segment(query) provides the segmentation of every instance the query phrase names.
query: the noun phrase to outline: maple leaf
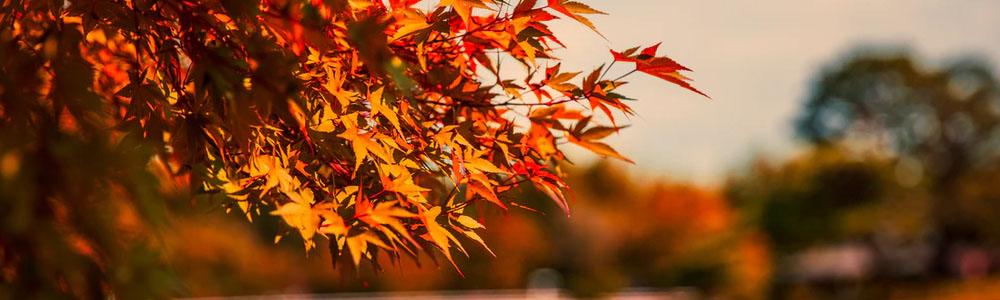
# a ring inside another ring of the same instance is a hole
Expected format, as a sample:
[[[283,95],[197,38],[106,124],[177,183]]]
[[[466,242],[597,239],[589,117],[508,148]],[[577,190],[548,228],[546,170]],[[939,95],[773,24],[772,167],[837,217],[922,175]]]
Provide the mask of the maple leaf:
[[[348,248],[353,261],[356,266],[360,265],[362,255],[368,253],[368,243],[386,249],[393,249],[383,242],[374,231],[368,230],[364,230],[362,233],[346,237],[346,245]]]
[[[373,138],[376,132],[372,131],[364,132],[355,126],[353,121],[356,117],[356,114],[353,114],[342,117],[342,122],[345,126],[346,130],[338,136],[349,141],[355,156],[355,168],[354,172],[356,173],[362,162],[368,157],[369,153],[375,154],[378,157],[387,162],[392,160],[387,153],[384,147],[377,141]]]
[[[538,122],[532,122],[525,142],[527,146],[536,151],[543,157],[548,158],[558,155],[559,151],[556,147],[553,134],[548,130],[546,126],[542,125]]]
[[[592,110],[599,108],[605,113],[613,125],[617,126],[617,124],[613,114],[609,106],[616,108],[627,115],[632,113],[632,109],[623,103],[618,99],[609,96],[600,85],[595,85],[592,91],[586,95]]]
[[[485,228],[483,225],[471,217],[466,215],[462,215],[454,218],[454,219],[467,228],[472,229],[476,229]]]
[[[369,95],[368,99],[371,106],[371,110],[372,114],[379,114],[383,116],[390,121],[391,125],[393,125],[396,130],[401,132],[402,130],[400,126],[399,120],[395,111],[385,104],[385,100],[383,97],[383,91],[384,87],[380,87]]]
[[[324,219],[333,222],[340,217],[332,211],[332,204],[312,205],[313,199],[313,194],[308,188],[296,191],[289,191],[285,193],[294,201],[279,206],[277,210],[271,212],[271,215],[281,216],[284,221],[290,226],[298,230],[305,243],[306,250],[307,252],[316,245],[311,239],[320,229],[321,223]],[[333,225],[337,223],[328,223],[324,232],[329,233],[341,234],[347,230],[342,230],[343,226],[342,220],[338,227]]]
[[[489,248],[485,242],[473,229],[482,229],[486,228],[480,223],[469,216],[462,215],[457,217],[452,217],[463,226],[461,227],[452,225],[452,228],[456,231],[461,233],[471,240],[475,241],[479,244],[492,255],[496,258],[496,254]]]
[[[527,162],[519,162],[514,164],[513,168],[516,174],[527,176],[536,188],[550,197],[568,216],[570,215],[569,202],[562,191],[563,187],[568,190],[571,198],[574,197],[568,186],[564,181],[557,176],[544,169],[547,167],[534,162],[529,161]],[[511,204],[518,207],[525,208],[512,202]]]
[[[464,166],[468,172],[477,172],[500,173],[510,173],[499,168],[488,160],[481,157],[488,152],[480,150],[480,151],[473,150],[471,151],[464,151],[465,156],[463,160]]]
[[[400,12],[396,24],[402,26],[397,29],[395,34],[390,38],[390,42],[398,40],[413,33],[429,28],[432,24],[428,22],[427,17],[418,11],[406,9],[408,10],[400,10]]]
[[[327,82],[323,83],[323,86],[327,92],[334,96],[343,109],[346,107],[356,98],[356,94],[350,91],[341,88],[346,80],[346,76],[340,68],[334,68],[332,72],[328,66],[326,72],[329,78]]]
[[[494,4],[493,0],[441,0],[437,6],[451,6],[454,10],[460,17],[462,19],[464,24],[468,27],[470,23],[471,14],[472,8],[477,8],[490,9],[486,4]]]
[[[322,109],[317,112],[312,118],[310,124],[311,124],[310,128],[316,131],[328,133],[335,131],[337,128],[337,117],[336,113],[332,110],[331,105],[323,105]]]
[[[419,2],[421,0],[390,0],[390,7],[395,10],[399,9],[408,8]]]
[[[619,131],[621,129],[628,127],[627,124],[626,126],[618,127],[595,126],[580,133],[579,140],[596,140],[601,139]]]
[[[464,276],[453,259],[449,250],[450,241],[456,238],[446,229],[439,224],[436,219],[441,213],[441,207],[435,206],[421,213],[420,217],[427,231],[423,238],[431,242],[438,247],[445,256],[452,264],[462,277]]]
[[[585,148],[603,157],[613,157],[633,164],[636,163],[620,154],[610,146],[604,143],[598,142],[596,140],[602,139],[628,126],[623,126],[619,127],[615,126],[610,127],[604,126],[594,126],[588,129],[584,130],[590,118],[583,120],[567,132],[567,139],[572,143]]]
[[[419,216],[399,206],[397,201],[385,202],[374,204],[359,191],[355,204],[356,210],[355,217],[379,230],[386,236],[395,241],[401,245],[407,245],[400,241],[397,235],[401,235],[409,242],[413,245],[419,246],[413,239],[400,219],[405,218],[415,218]],[[393,230],[386,229],[383,225],[387,226]]]
[[[468,189],[473,193],[469,195],[478,195],[504,209],[508,208],[498,197],[494,191],[493,185],[485,175],[481,173],[474,173],[469,176]]]
[[[665,80],[709,98],[708,95],[695,88],[688,83],[691,79],[679,73],[681,71],[691,71],[690,69],[667,57],[658,57],[654,55],[661,43],[657,44],[642,50],[640,54],[636,55],[630,55],[638,48],[634,48],[620,53],[613,50],[611,52],[615,61],[630,62],[636,63],[636,70],[642,72],[646,73]]]
[[[262,195],[266,194],[270,189],[280,186],[283,188],[287,188],[291,186],[293,181],[293,177],[288,172],[278,157],[267,155],[260,155],[255,157],[246,168],[249,174],[252,178],[265,177],[266,181],[264,186],[260,193]]]
[[[565,0],[548,0],[548,6],[553,9],[561,13],[574,19],[588,27],[603,37],[604,37],[596,28],[589,19],[588,19],[580,14],[599,14],[606,15],[606,13],[596,10],[583,3]]]
[[[586,141],[577,139],[570,136],[569,141],[580,146],[585,148],[603,157],[612,157],[617,158],[630,163],[636,163],[620,154],[615,150],[608,145],[600,142]]]
[[[537,120],[549,118],[554,119],[579,120],[585,117],[579,110],[567,109],[565,104],[557,104],[547,107],[538,109],[532,112],[529,116],[529,118]]]
[[[561,64],[557,64],[557,65],[546,69],[546,85],[565,94],[571,94],[572,91],[580,89],[576,85],[567,83],[566,82],[581,74],[581,72],[563,73],[559,73],[559,71]]]

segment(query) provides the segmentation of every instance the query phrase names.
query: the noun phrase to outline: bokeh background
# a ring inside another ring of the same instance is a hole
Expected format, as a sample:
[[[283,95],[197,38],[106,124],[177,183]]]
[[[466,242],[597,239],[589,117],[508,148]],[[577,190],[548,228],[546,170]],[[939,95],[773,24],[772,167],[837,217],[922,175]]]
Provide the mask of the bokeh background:
[[[733,299],[992,299],[1000,297],[1000,123],[997,58],[1000,48],[1000,1],[749,1],[588,1],[610,15],[592,18],[608,41],[572,21],[553,26],[567,47],[561,53],[566,69],[586,69],[609,60],[607,50],[664,42],[660,51],[694,69],[695,85],[712,96],[712,100],[660,83],[653,77],[633,76],[627,89],[640,116],[631,118],[631,127],[608,141],[638,163],[634,165],[597,159],[588,153],[565,147],[576,164],[567,167],[577,198],[567,219],[545,197],[526,190],[523,197],[541,211],[479,211],[486,226],[485,237],[497,257],[482,249],[470,249],[471,257],[458,262],[466,277],[427,258],[421,267],[406,264],[380,272],[362,270],[361,278],[331,270],[325,252],[303,257],[296,240],[267,247],[270,224],[231,223],[219,215],[220,226],[193,225],[183,243],[173,254],[189,268],[184,271],[194,294],[210,295],[317,292],[321,293],[441,290],[497,290],[557,287],[571,297],[609,297],[637,290],[656,291],[678,297]],[[283,263],[260,264],[262,254]],[[217,278],[233,279],[232,285],[217,285]],[[218,236],[243,237],[235,240],[217,240]]]
[[[530,189],[519,191],[524,203],[538,211],[482,209],[475,211],[485,225],[484,239],[496,255],[470,244],[469,256],[456,259],[464,278],[440,258],[422,257],[420,264],[385,265],[385,270],[332,268],[327,251],[304,253],[301,242],[290,236],[275,244],[271,239],[279,228],[277,217],[263,216],[251,224],[208,203],[168,202],[170,229],[161,233],[155,248],[167,257],[166,266],[144,256],[148,249],[132,249],[133,269],[119,270],[116,276],[147,276],[138,281],[191,296],[290,295],[348,293],[352,296],[377,296],[384,292],[417,291],[463,295],[552,295],[529,291],[555,288],[566,297],[611,297],[637,294],[688,299],[1000,299],[1000,86],[997,62],[1000,56],[1000,2],[987,0],[687,1],[662,0],[630,1],[593,0],[589,4],[610,14],[591,18],[609,41],[574,22],[559,22],[553,28],[569,49],[560,50],[565,69],[587,69],[610,60],[609,48],[619,50],[663,41],[659,51],[694,69],[695,86],[713,97],[709,100],[642,75],[632,76],[626,92],[637,99],[630,127],[608,141],[637,164],[595,159],[592,154],[564,145],[574,165],[563,166],[576,196],[568,218],[546,197]],[[101,226],[126,227],[138,217],[126,206],[110,208],[119,218]],[[5,170],[18,163],[6,155],[0,161]],[[3,181],[8,191],[18,183]]]

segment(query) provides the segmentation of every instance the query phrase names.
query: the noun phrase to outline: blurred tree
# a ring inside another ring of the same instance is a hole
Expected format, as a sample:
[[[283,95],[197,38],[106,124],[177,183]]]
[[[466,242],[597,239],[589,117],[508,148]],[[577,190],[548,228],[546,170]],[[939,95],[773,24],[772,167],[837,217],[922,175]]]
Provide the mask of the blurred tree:
[[[156,228],[167,221],[165,207],[189,214],[192,206],[223,207],[251,220],[266,215],[280,216],[285,226],[276,238],[291,234],[309,250],[325,239],[337,265],[379,267],[379,254],[393,262],[425,251],[454,263],[452,253],[467,253],[462,240],[485,245],[477,230],[484,227],[464,210],[479,203],[502,209],[521,206],[509,192],[522,185],[537,188],[569,214],[568,191],[557,166],[564,159],[560,144],[575,144],[602,156],[631,161],[600,140],[621,129],[614,116],[634,113],[617,89],[629,73],[647,73],[700,94],[680,72],[691,70],[657,53],[658,46],[611,52],[610,62],[634,63],[628,72],[611,80],[603,65],[577,80],[581,72],[563,72],[552,53],[553,45],[562,45],[546,24],[561,15],[597,31],[585,15],[604,14],[582,3],[562,0],[509,2],[489,0],[440,1],[432,10],[415,8],[416,0],[134,1],[71,1],[27,0],[1,2],[0,11],[0,154],[2,232],[0,246],[4,298],[39,298],[69,294],[84,298],[101,298],[108,293],[123,298],[163,297],[175,291],[157,267]],[[513,62],[522,71],[510,79],[501,61]],[[602,126],[592,118],[595,110],[612,121]],[[575,102],[589,109],[568,108]]]
[[[916,159],[921,165],[910,167],[923,169],[936,188],[949,189],[965,173],[973,170],[995,167],[1000,151],[1000,85],[992,71],[985,63],[966,58],[940,70],[926,69],[918,65],[906,53],[885,55],[859,55],[835,69],[823,74],[808,99],[797,126],[799,135],[818,146],[840,141],[865,142],[877,150],[887,151],[890,155],[904,159]]]
[[[803,291],[819,296],[871,299],[886,298],[886,292],[902,279],[925,275],[931,256],[928,251],[926,233],[930,226],[927,190],[902,187],[895,178],[893,160],[875,155],[854,153],[837,144],[812,149],[793,159],[777,163],[758,161],[752,165],[748,173],[730,178],[725,187],[726,198],[738,209],[743,226],[759,228],[765,235],[772,249],[773,266],[777,272],[769,284],[771,299],[801,299]]]
[[[961,59],[940,68],[929,68],[919,64],[904,52],[874,53],[858,51],[849,60],[821,74],[797,122],[798,133],[802,138],[820,147],[840,143],[857,152],[869,152],[892,160],[896,180],[905,187],[928,188],[932,197],[932,223],[926,226],[940,235],[935,266],[939,274],[949,273],[949,248],[960,242],[997,244],[1000,239],[1000,191],[993,187],[1000,178],[1000,84],[989,64],[973,59]]]
[[[750,224],[756,224],[770,237],[772,245],[778,254],[787,255],[812,247],[833,243],[851,238],[858,238],[873,232],[874,228],[858,230],[847,230],[847,223],[851,212],[883,200],[891,182],[887,182],[884,169],[877,161],[850,159],[842,150],[832,147],[808,153],[800,157],[776,166],[762,161],[752,166],[751,172],[745,176],[731,178],[725,188],[728,200],[741,209]]]

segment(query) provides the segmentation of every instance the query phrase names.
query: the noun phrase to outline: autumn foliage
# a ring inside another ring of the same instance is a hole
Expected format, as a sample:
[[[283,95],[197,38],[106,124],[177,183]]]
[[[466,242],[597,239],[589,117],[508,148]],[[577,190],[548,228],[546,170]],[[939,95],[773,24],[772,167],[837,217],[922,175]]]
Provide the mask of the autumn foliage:
[[[570,18],[599,33],[586,16],[603,13],[584,4],[565,0],[507,2],[488,0],[444,0],[425,11],[412,0],[218,1],[161,0],[103,1],[5,1],[0,12],[2,58],[0,122],[6,131],[21,131],[25,138],[17,153],[32,153],[44,135],[76,136],[125,153],[141,153],[139,160],[157,180],[159,193],[183,193],[222,206],[251,220],[266,215],[281,216],[290,233],[301,237],[308,252],[318,239],[328,239],[334,258],[355,265],[376,260],[381,253],[395,260],[425,251],[450,258],[470,244],[487,247],[477,232],[484,226],[464,210],[472,204],[508,210],[526,208],[508,193],[518,186],[532,186],[546,194],[569,214],[572,195],[559,170],[563,144],[575,144],[602,156],[631,161],[600,140],[622,129],[620,116],[634,113],[618,90],[625,76],[639,70],[700,94],[680,72],[690,70],[666,57],[656,56],[657,46],[611,53],[611,62],[634,63],[635,68],[621,76],[608,76],[610,65],[583,72],[562,70],[552,51],[564,46],[546,24],[558,18]],[[109,187],[126,186],[122,195],[136,195],[124,182],[132,179],[107,172]],[[65,195],[47,195],[56,207]]]

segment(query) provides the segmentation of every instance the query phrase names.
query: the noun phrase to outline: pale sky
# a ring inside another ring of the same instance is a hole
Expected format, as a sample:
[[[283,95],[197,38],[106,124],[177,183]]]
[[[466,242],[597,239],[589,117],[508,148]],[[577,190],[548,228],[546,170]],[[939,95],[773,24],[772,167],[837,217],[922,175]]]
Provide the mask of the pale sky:
[[[728,172],[743,166],[756,154],[782,159],[801,150],[793,138],[791,125],[812,82],[822,68],[838,60],[849,50],[860,45],[904,46],[926,61],[939,63],[963,54],[974,54],[996,63],[1000,57],[1000,0],[814,0],[677,0],[589,0],[584,2],[610,15],[590,18],[609,41],[604,40],[582,25],[569,21],[554,23],[552,29],[569,48],[558,52],[564,60],[562,70],[588,70],[610,60],[608,46],[618,50],[663,42],[658,54],[666,55],[691,68],[695,86],[714,98],[708,99],[645,74],[634,73],[621,93],[640,100],[632,105],[641,117],[631,119],[632,127],[606,140],[622,153],[636,161],[629,169],[637,173],[705,184],[719,183]],[[568,150],[570,159],[586,164],[594,157],[582,151]],[[625,73],[625,67],[617,66],[609,75]]]

